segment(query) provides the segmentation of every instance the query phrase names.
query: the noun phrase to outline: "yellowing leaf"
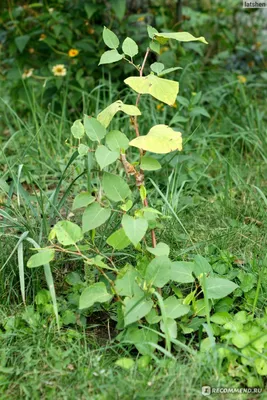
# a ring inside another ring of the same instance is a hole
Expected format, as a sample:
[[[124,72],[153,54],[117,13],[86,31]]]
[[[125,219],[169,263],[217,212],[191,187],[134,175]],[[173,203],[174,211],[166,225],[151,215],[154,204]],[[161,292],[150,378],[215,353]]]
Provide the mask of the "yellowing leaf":
[[[118,111],[121,111],[128,115],[134,116],[141,115],[140,111],[136,106],[132,105],[127,105],[122,102],[122,101],[118,100],[110,105],[106,108],[99,114],[98,113],[97,119],[101,124],[107,128],[114,116]]]
[[[169,33],[166,32],[162,33],[155,33],[155,37],[156,39],[161,38],[168,39],[172,39],[183,42],[198,41],[199,41],[205,44],[208,44],[204,37],[195,37],[191,34],[187,32],[178,32],[172,33],[174,32]]]
[[[149,94],[158,100],[163,102],[169,105],[173,105],[175,103],[179,90],[179,83],[175,81],[160,78],[152,74],[145,77],[129,77],[123,81],[138,93],[143,94]]]
[[[73,124],[71,128],[71,132],[74,137],[78,139],[81,139],[84,135],[85,130],[83,124],[82,125],[81,120],[76,120]]]
[[[129,144],[140,149],[160,154],[165,154],[177,150],[182,151],[182,140],[181,133],[175,131],[167,125],[160,124],[155,126],[151,128],[147,135],[138,137],[132,140]]]

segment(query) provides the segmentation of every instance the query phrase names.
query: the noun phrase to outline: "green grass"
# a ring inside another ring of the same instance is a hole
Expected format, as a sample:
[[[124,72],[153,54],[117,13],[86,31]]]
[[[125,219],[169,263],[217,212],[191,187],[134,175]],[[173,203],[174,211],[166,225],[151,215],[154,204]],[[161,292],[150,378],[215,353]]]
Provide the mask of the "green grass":
[[[24,232],[41,245],[45,245],[50,228],[56,221],[69,215],[71,208],[71,200],[78,191],[87,187],[87,176],[84,172],[84,164],[78,159],[70,159],[75,150],[70,134],[71,123],[77,116],[67,116],[68,100],[66,93],[61,112],[51,110],[45,113],[31,93],[27,92],[31,112],[21,112],[2,102],[0,106],[3,111],[2,122],[7,134],[1,139],[0,166],[3,190],[0,194],[0,297],[2,305],[0,317],[0,398],[4,400],[13,398],[30,399],[157,399],[200,399],[201,385],[239,387],[239,380],[221,365],[215,355],[188,355],[177,349],[175,361],[157,352],[151,366],[141,369],[136,366],[129,372],[114,365],[119,357],[136,356],[136,351],[109,339],[107,321],[89,321],[86,330],[64,328],[58,334],[53,319],[43,317],[34,324],[28,322],[24,327],[11,327],[23,314],[17,252],[6,262]],[[258,298],[255,305],[256,316],[260,316],[266,304],[266,274],[264,270],[267,241],[267,226],[266,211],[267,141],[264,108],[264,83],[255,85],[253,79],[244,87],[230,74],[204,80],[200,73],[181,82],[183,96],[190,98],[193,91],[203,90],[203,104],[212,117],[189,117],[189,111],[184,108],[158,111],[152,101],[142,99],[144,110],[140,125],[144,134],[152,123],[167,123],[171,117],[182,115],[189,121],[175,124],[182,131],[185,143],[183,153],[159,158],[165,168],[159,173],[148,174],[148,194],[151,205],[159,209],[166,218],[163,222],[163,229],[157,233],[158,239],[168,243],[171,248],[172,259],[191,259],[197,252],[213,262],[224,257],[232,262],[238,259],[244,261],[241,265],[232,263],[233,270],[253,273],[257,282],[261,275]],[[84,94],[83,111],[89,113],[96,112],[116,97],[109,83],[89,95]],[[60,257],[52,269],[58,297],[64,294],[64,278],[69,271],[83,269],[74,259]],[[25,266],[25,292],[27,305],[33,304],[38,289],[47,288],[42,269],[28,271]],[[236,309],[252,310],[256,292],[256,286],[254,292],[243,299],[236,298]],[[131,250],[126,250],[120,261],[124,263],[132,261]],[[29,244],[25,244],[23,251],[25,263],[31,253]],[[134,135],[126,119],[122,118],[119,122],[126,125],[124,130]],[[100,235],[106,235],[114,229],[112,224]],[[245,395],[235,395],[236,399],[252,398]],[[8,320],[11,329],[3,328]],[[199,343],[196,337],[194,346],[198,348]],[[118,128],[118,121],[112,126]]]
[[[32,329],[11,331],[0,335],[1,353],[0,378],[0,391],[1,399],[21,398],[30,399],[70,399],[74,398],[89,399],[124,399],[129,400],[136,399],[140,400],[149,398],[168,399],[201,399],[201,386],[208,384],[214,387],[238,387],[238,383],[229,376],[222,373],[222,367],[216,358],[211,355],[188,356],[179,351],[175,360],[156,356],[150,366],[144,368],[138,367],[138,357],[133,370],[125,370],[115,365],[115,361],[120,357],[128,357],[130,352],[118,344],[108,342],[100,347],[98,343],[102,331],[94,327],[81,334],[74,330],[62,330],[60,334],[55,333],[52,327],[48,324]],[[5,322],[6,316],[4,309],[1,313],[1,320]],[[236,399],[245,399],[246,396],[237,394]],[[12,311],[18,315],[20,311],[16,309]],[[224,399],[223,394],[217,398]]]

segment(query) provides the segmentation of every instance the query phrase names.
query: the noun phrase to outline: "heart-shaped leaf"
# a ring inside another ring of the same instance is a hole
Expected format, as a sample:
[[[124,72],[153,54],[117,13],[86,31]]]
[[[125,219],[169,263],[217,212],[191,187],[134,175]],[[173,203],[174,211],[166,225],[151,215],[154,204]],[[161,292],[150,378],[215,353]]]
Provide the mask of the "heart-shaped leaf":
[[[135,247],[141,241],[145,234],[148,228],[148,223],[145,219],[141,218],[134,218],[126,214],[125,214],[122,219],[122,225],[125,232],[125,233],[129,239],[134,245]]]
[[[81,228],[76,224],[66,220],[64,221],[59,221],[53,228],[51,232],[53,231],[57,238],[58,242],[66,246],[75,244],[79,241],[83,239],[83,236]]]
[[[47,248],[46,248],[38,250],[38,253],[31,256],[27,263],[27,267],[30,268],[34,268],[47,264],[54,259],[55,254],[55,250]]]
[[[173,129],[166,125],[160,124],[162,125],[157,125],[151,128],[147,135],[138,137],[132,140],[129,144],[134,147],[159,154],[165,154],[177,150],[182,151],[182,140],[181,133],[173,130]]]
[[[108,173],[105,172],[102,181],[103,189],[107,197],[114,202],[123,201],[128,197],[131,195],[131,191],[128,185],[123,178],[120,177],[120,176]]]
[[[104,126],[96,119],[92,117],[85,115],[84,118],[84,123],[85,131],[88,137],[93,141],[98,141],[100,144],[100,142],[104,137],[106,134],[106,130]]]
[[[96,150],[95,154],[96,160],[100,167],[102,169],[111,164],[117,160],[119,156],[119,152],[115,151],[110,151],[107,147],[103,145],[99,145]]]
[[[157,77],[156,75],[151,74],[145,77],[129,77],[123,81],[138,93],[143,94],[149,94],[158,100],[172,106],[175,102],[179,91],[179,83],[175,81],[165,79]]]
[[[122,101],[118,100],[107,107],[100,113],[98,114],[97,119],[101,124],[107,128],[112,120],[114,116],[117,112],[121,111],[128,115],[135,116],[141,115],[141,114],[140,110],[136,107],[137,106],[124,104]]]
[[[90,286],[83,290],[80,297],[79,304],[79,309],[81,309],[88,308],[92,306],[96,303],[101,303],[109,301],[113,296],[107,292],[106,286],[103,282],[99,282]]]
[[[95,202],[87,207],[84,212],[82,218],[82,226],[83,232],[86,232],[95,229],[105,223],[110,216],[111,212],[110,208],[105,208],[101,207],[99,203]]]

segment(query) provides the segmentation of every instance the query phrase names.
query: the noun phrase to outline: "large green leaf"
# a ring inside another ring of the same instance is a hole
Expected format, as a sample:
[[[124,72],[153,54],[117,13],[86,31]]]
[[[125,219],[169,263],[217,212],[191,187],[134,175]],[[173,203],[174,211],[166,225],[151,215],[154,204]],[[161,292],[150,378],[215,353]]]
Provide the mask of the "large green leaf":
[[[148,228],[148,223],[145,219],[141,218],[134,218],[126,214],[124,214],[122,220],[122,225],[126,235],[134,245],[135,247],[141,241],[145,234]]]
[[[120,250],[124,249],[125,248],[131,243],[124,231],[123,228],[120,228],[120,229],[114,232],[110,235],[106,241],[106,243],[115,249]]]
[[[170,279],[175,282],[182,283],[189,283],[194,282],[194,278],[192,274],[192,272],[194,268],[194,263],[190,262],[176,261],[178,262],[172,262],[171,270],[170,275]]]
[[[182,151],[182,140],[181,133],[175,131],[167,125],[160,124],[155,126],[151,128],[147,135],[138,137],[132,140],[129,144],[140,149],[160,154],[165,154],[177,150]]]
[[[128,341],[134,344],[139,352],[145,356],[148,355],[152,354],[155,349],[155,345],[156,345],[158,341],[158,337],[157,333],[144,328],[139,329],[138,327],[132,326],[127,329],[126,333],[123,338],[123,340],[127,343]]]
[[[121,296],[133,297],[134,295],[138,295],[143,293],[140,288],[136,282],[136,279],[139,275],[137,270],[130,265],[126,265],[122,270],[120,270],[118,277],[117,277],[115,282],[115,286],[117,293]]]
[[[238,285],[231,281],[226,279],[214,277],[206,277],[205,280],[205,284],[206,294],[208,299],[219,299],[225,297],[235,290],[238,286]],[[201,279],[203,291],[204,290],[203,281]]]
[[[162,242],[158,242],[155,248],[151,247],[147,247],[147,250],[152,254],[156,256],[169,256],[170,250],[169,246],[166,244]]]
[[[169,318],[175,319],[180,317],[186,314],[190,311],[190,307],[181,303],[183,302],[174,296],[171,296],[164,300],[164,305],[165,309],[166,317]]]
[[[103,145],[99,145],[96,150],[95,154],[96,160],[100,167],[102,169],[111,164],[117,160],[119,156],[119,152],[115,151],[110,151],[107,147]]]
[[[138,93],[143,94],[149,94],[158,100],[163,102],[169,105],[173,105],[175,102],[178,94],[179,88],[179,83],[175,81],[165,79],[157,77],[156,75],[151,74],[145,77],[129,77],[123,81]]]
[[[95,229],[105,223],[110,216],[111,212],[110,208],[105,208],[101,207],[99,203],[95,202],[87,207],[84,212],[82,218],[82,226],[83,232],[86,232],[90,230]]]
[[[123,133],[117,130],[113,130],[106,135],[106,143],[110,150],[115,151],[126,150],[129,146],[129,141],[126,135]]]
[[[128,185],[123,178],[120,177],[120,176],[105,172],[103,178],[102,183],[103,189],[107,197],[114,202],[123,201],[128,197],[131,195],[131,191]]]
[[[52,232],[56,235],[58,242],[66,246],[75,244],[79,241],[83,239],[83,234],[81,229],[77,224],[73,223],[70,221],[65,220],[63,221],[59,221],[53,228],[51,232]]]
[[[78,139],[81,139],[84,135],[85,130],[83,125],[81,121],[82,120],[76,120],[73,124],[71,128],[71,132],[74,137]]]
[[[145,280],[149,283],[157,287],[162,287],[167,284],[170,279],[170,274],[172,261],[171,263],[170,259],[166,256],[159,256],[152,260],[148,265],[145,272]]]
[[[125,301],[124,318],[125,326],[129,325],[139,320],[149,313],[153,305],[153,301],[151,300],[147,300],[144,294],[142,293],[140,294],[135,296],[131,298],[125,298],[124,303]]]
[[[104,137],[106,134],[106,130],[104,126],[96,119],[92,117],[85,115],[84,118],[84,123],[85,131],[88,137],[93,141],[98,141],[100,144],[100,142]]]
[[[103,35],[103,40],[106,45],[107,46],[111,49],[115,49],[118,48],[119,44],[119,40],[116,34],[112,32],[112,31],[105,27],[104,26]]]
[[[203,43],[208,44],[204,37],[195,37],[191,34],[187,32],[174,32],[176,33],[168,32],[165,32],[161,33],[155,33],[154,37],[157,39],[160,38],[169,39],[173,39],[182,42],[199,41]]]
[[[131,57],[131,58],[138,54],[138,46],[134,40],[128,37],[124,40],[124,41],[122,45],[122,49],[124,53],[125,54]]]
[[[100,59],[100,61],[98,65],[108,64],[116,62],[122,60],[124,56],[121,53],[120,55],[116,49],[112,50],[110,50],[103,53]]]
[[[98,114],[97,119],[101,124],[107,128],[109,125],[115,114],[119,111],[121,111],[128,115],[135,116],[141,115],[141,114],[140,110],[136,107],[137,106],[124,104],[122,101],[118,100],[107,107],[100,113]]]
[[[47,248],[43,248],[43,249],[38,250],[38,253],[31,256],[27,263],[27,267],[32,268],[38,267],[43,265],[47,264],[54,259],[55,254],[55,250]]]
[[[169,337],[175,339],[177,336],[177,323],[174,319],[170,318],[165,318],[167,319],[163,321],[162,319],[160,322],[160,327],[162,331],[162,332],[166,333],[166,331],[168,331]]]
[[[92,203],[97,199],[88,192],[81,192],[76,196],[74,200],[72,209],[75,210],[79,208],[85,207]]]
[[[79,309],[81,309],[88,308],[92,306],[96,303],[103,303],[109,301],[114,296],[110,294],[107,291],[105,284],[102,282],[98,282],[84,289],[81,294],[79,301]]]
[[[208,274],[213,274],[213,271],[211,266],[207,260],[202,256],[200,255],[198,255],[194,257],[194,265],[193,270],[195,274],[197,277],[204,273]]]

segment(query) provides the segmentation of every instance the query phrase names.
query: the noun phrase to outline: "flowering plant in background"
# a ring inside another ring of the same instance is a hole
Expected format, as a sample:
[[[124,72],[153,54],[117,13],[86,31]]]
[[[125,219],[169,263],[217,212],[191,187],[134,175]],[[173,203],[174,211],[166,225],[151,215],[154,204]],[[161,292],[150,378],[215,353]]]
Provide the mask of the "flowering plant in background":
[[[47,37],[47,35],[43,33],[40,35],[39,41],[42,41],[46,39]]]
[[[68,53],[69,57],[73,57],[72,58],[77,56],[79,53],[80,52],[76,49],[73,49],[73,48],[69,50]]]
[[[22,73],[22,78],[25,79],[26,79],[32,76],[34,70],[35,69],[31,68],[27,70],[24,70],[23,75]]]
[[[242,75],[238,75],[237,78],[240,83],[245,84],[247,82],[247,78],[246,77]]]
[[[52,71],[55,77],[56,76],[66,76],[67,72],[67,70],[64,64],[58,64],[52,67]]]
[[[71,105],[71,109],[76,110],[77,102],[83,98],[83,92],[92,91],[99,79],[103,78],[102,69],[98,69],[98,62],[104,50],[104,46],[100,40],[101,31],[99,27],[103,24],[107,26],[112,26],[114,31],[120,36],[131,37],[137,30],[139,34],[138,45],[141,51],[145,52],[146,23],[150,25],[153,14],[158,29],[168,26],[176,26],[175,0],[168,1],[168,7],[164,7],[164,18],[158,17],[158,1],[148,9],[144,1],[137,7],[131,5],[130,9],[123,6],[127,1],[106,0],[108,12],[97,2],[75,2],[67,0],[63,2],[53,2],[52,8],[43,2],[28,4],[22,7],[18,5],[10,9],[4,6],[4,11],[1,15],[3,24],[0,40],[2,59],[0,76],[11,89],[12,101],[17,102],[17,90],[23,90],[22,81],[30,77],[28,70],[34,67],[34,78],[28,81],[36,91],[37,98],[42,92],[42,105],[46,107],[50,102],[52,93],[54,98],[60,99],[62,94],[60,87],[62,83],[60,79],[55,80],[54,77],[63,77],[68,73],[70,88],[75,91],[75,96],[68,96],[68,101]],[[218,17],[218,5],[212,4],[208,16],[201,4],[197,12],[193,1],[192,6],[183,8],[183,30],[199,34],[198,30],[210,32],[210,41],[218,43],[218,47],[214,45],[205,59],[206,66],[210,63],[217,69],[226,67],[233,71],[240,84],[245,85],[244,78],[241,83],[237,75],[246,77],[246,73],[259,71],[260,66],[264,64],[263,52],[266,47],[261,35],[261,27],[263,23],[258,18],[255,32],[245,29],[248,23],[254,25],[251,21],[252,14],[243,13],[244,21],[235,41],[231,40],[232,35],[224,35],[225,30],[232,32],[232,16],[227,14],[227,7],[222,7],[219,17],[224,29],[218,29],[218,22],[210,29],[211,21],[217,21]],[[160,48],[153,44],[154,60],[165,65],[166,69],[177,63],[183,67],[184,62],[195,62],[204,50],[196,43],[191,44],[195,49],[186,55],[186,61],[184,46],[171,41],[170,43],[164,42]],[[117,78],[123,79],[128,73],[129,64],[125,63],[117,71]],[[43,92],[39,91],[38,86],[44,79],[46,83]],[[118,57],[113,46],[117,44],[111,43],[109,48],[112,54]],[[240,48],[231,55],[237,43]],[[157,112],[162,114],[164,108],[160,106]],[[60,107],[60,101],[56,101],[53,106]],[[110,64],[108,72],[116,68]],[[222,5],[227,5],[226,0],[221,0]],[[241,12],[239,5],[234,12]],[[56,64],[64,64],[62,68],[58,68]],[[74,67],[69,69],[69,64]]]

